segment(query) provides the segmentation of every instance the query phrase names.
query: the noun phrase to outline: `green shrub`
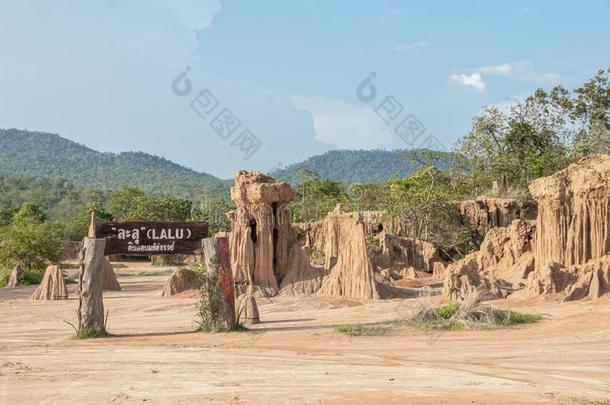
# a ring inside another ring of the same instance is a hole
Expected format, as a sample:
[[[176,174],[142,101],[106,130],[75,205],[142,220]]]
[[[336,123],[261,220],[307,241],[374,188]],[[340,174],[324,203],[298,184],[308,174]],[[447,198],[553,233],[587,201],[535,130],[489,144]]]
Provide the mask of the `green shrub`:
[[[35,270],[22,270],[22,272],[19,281],[19,286],[37,285],[41,283],[44,274],[42,272]],[[0,271],[0,288],[5,287],[8,283],[12,270],[8,268],[2,268]]]
[[[217,332],[226,331],[223,314],[226,305],[222,291],[219,284],[218,272],[214,271],[207,273],[203,264],[198,264],[197,269],[201,284],[200,290],[201,294],[201,298],[199,304],[199,316],[201,320],[199,323],[202,331],[209,332]],[[218,266],[217,259],[213,256],[211,266]]]
[[[540,317],[535,315],[523,314],[517,312],[509,311],[499,311],[498,315],[496,319],[495,323],[502,326],[510,326],[526,324],[534,323],[540,319]]]
[[[452,303],[450,303],[442,307],[438,308],[436,312],[436,316],[438,320],[447,320],[451,318],[456,314],[460,307],[460,304],[456,302]]]
[[[0,268],[0,288],[2,288],[6,286],[10,277],[11,271],[10,269],[4,268]]]
[[[40,284],[44,275],[44,273],[40,271],[34,270],[23,270],[20,279],[20,285],[23,286],[32,285],[36,285]]]

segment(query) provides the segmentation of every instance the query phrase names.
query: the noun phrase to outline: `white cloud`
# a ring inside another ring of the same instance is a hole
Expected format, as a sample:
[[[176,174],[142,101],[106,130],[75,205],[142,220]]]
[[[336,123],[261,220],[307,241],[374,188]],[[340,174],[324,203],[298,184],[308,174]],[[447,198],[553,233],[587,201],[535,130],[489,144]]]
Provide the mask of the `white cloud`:
[[[449,76],[451,80],[460,84],[464,86],[469,86],[480,92],[485,90],[486,84],[479,73],[474,73],[470,75],[464,74],[453,74]]]
[[[220,3],[208,1],[192,0],[157,0],[151,4],[154,10],[173,12],[182,23],[190,29],[195,29],[200,30],[206,28],[211,24],[214,14],[220,10]]]
[[[429,46],[429,41],[425,40],[420,40],[422,41],[418,41],[407,43],[400,43],[395,45],[393,49],[395,50],[393,51],[399,52],[417,48],[423,48]]]
[[[316,97],[312,98],[297,96],[292,96],[292,102],[298,110],[309,112],[313,119],[313,125],[316,140],[344,149],[368,149],[381,147],[392,142],[392,131],[375,112],[369,108],[354,106],[343,101]]]
[[[476,72],[483,74],[492,75],[502,75],[504,76],[512,74],[513,69],[512,65],[508,63],[498,65],[494,66],[487,66],[481,67],[476,69]]]

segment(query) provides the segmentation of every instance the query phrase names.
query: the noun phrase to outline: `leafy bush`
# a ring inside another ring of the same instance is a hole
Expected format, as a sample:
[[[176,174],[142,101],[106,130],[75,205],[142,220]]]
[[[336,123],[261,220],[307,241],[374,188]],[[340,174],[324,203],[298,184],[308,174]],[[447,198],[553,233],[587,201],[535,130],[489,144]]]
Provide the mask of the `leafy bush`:
[[[6,286],[10,277],[11,271],[10,269],[4,268],[0,268],[0,288],[2,288]]]
[[[201,285],[200,289],[201,295],[199,306],[200,327],[203,332],[217,332],[226,331],[223,314],[225,306],[224,296],[219,285],[218,271],[207,272],[203,264],[197,264],[197,271],[201,281]],[[219,264],[212,257],[212,266],[216,266]]]
[[[446,320],[451,318],[456,314],[460,307],[460,303],[454,302],[456,303],[450,303],[444,306],[437,309],[436,312],[436,316],[438,320]]]

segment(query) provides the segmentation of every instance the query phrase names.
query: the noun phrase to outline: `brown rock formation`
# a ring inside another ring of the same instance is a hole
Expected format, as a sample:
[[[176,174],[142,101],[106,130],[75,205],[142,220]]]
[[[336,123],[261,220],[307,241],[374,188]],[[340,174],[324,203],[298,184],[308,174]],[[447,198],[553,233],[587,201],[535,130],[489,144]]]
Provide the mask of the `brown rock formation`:
[[[450,299],[461,299],[472,289],[486,290],[489,297],[504,297],[514,291],[525,287],[527,278],[530,272],[534,270],[534,259],[532,251],[535,231],[534,221],[515,220],[508,227],[491,229],[486,235],[479,251],[471,253],[464,258],[448,266],[444,283],[443,295]]]
[[[190,290],[197,290],[200,286],[199,280],[195,271],[186,268],[182,268],[174,271],[164,285],[162,296],[166,297],[184,292]]]
[[[292,247],[290,254],[290,260],[286,277],[282,280],[281,287],[281,294],[292,296],[313,294],[317,292],[321,286],[323,277],[325,273],[322,269],[314,267],[310,262],[310,249],[306,246],[301,246],[295,243]]]
[[[20,279],[22,274],[22,270],[20,266],[16,265],[11,273],[7,285],[6,283],[6,287],[17,287],[20,283]]]
[[[401,237],[388,234],[384,232],[380,236],[381,253],[375,256],[375,264],[382,267],[393,267],[397,266],[405,268],[412,267],[417,270],[433,273],[436,267],[437,271],[445,268],[445,261],[441,259],[439,251],[435,244],[410,237]]]
[[[372,265],[367,252],[363,222],[359,213],[343,213],[338,206],[333,212],[329,213],[325,221],[326,225],[325,244],[324,251],[326,260],[325,267],[331,273],[323,280],[322,285],[318,293],[325,295],[341,296],[359,299],[374,299],[379,298]]]
[[[236,301],[236,313],[238,318],[246,324],[256,324],[260,322],[260,318],[255,296],[249,293],[247,293],[239,296]]]
[[[521,218],[522,203],[515,199],[509,198],[501,198],[480,196],[475,199],[460,201],[457,204],[460,212],[468,221],[474,231],[483,236],[492,228],[509,226],[513,219]]]
[[[267,296],[272,296],[278,293],[278,285],[287,274],[290,248],[295,238],[294,232],[291,226],[286,206],[294,197],[294,192],[288,183],[274,179],[258,172],[239,171],[235,177],[235,183],[231,190],[231,196],[236,205],[236,210],[228,214],[232,224],[230,241],[234,278],[239,291],[243,291],[246,286],[255,286],[257,293]]]
[[[610,253],[610,155],[595,155],[582,160],[550,176],[538,179],[530,184],[529,190],[538,203],[538,231],[535,250],[537,264],[542,266],[548,263],[558,263],[564,266],[582,264]]]
[[[121,287],[117,279],[112,265],[108,259],[104,258],[103,274],[102,279],[102,286],[103,290],[108,290],[121,291]]]
[[[528,288],[533,292],[539,294],[560,294],[563,301],[568,301],[580,299],[587,297],[594,299],[610,292],[610,254],[599,258],[591,260],[584,264],[576,265],[565,267],[557,263],[547,263],[538,267],[535,271],[530,274]]]
[[[32,300],[61,300],[68,299],[68,293],[66,285],[63,278],[63,274],[59,266],[52,265],[47,267],[41,283],[32,295]]]

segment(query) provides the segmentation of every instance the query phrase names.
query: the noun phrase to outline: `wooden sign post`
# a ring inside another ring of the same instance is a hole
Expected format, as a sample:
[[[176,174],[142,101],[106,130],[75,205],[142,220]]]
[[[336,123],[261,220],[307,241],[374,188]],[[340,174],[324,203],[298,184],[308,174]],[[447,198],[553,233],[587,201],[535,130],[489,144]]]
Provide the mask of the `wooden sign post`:
[[[235,307],[235,298],[234,285],[230,261],[229,243],[227,237],[221,237],[217,238],[205,238],[202,243],[204,256],[205,271],[209,274],[217,272],[218,286],[223,297],[223,305],[221,311],[222,322],[226,330],[235,330],[237,326]]]
[[[105,255],[123,254],[132,255],[146,255],[144,256],[167,254],[195,254],[201,252],[201,240],[208,236],[208,222],[154,222],[109,222],[95,225],[95,238],[106,238]]]
[[[228,331],[236,329],[235,303],[234,286],[230,260],[229,243],[227,238],[207,238],[208,226],[207,222],[119,222],[97,223],[95,213],[92,213],[88,236],[83,241],[83,250],[81,254],[81,269],[79,277],[79,308],[77,312],[79,331],[95,332],[94,335],[105,334],[105,324],[102,280],[104,261],[104,256],[117,254],[136,255],[185,254],[195,254],[204,253],[206,273],[214,272],[218,277],[218,287],[223,297],[223,307],[218,319]]]

